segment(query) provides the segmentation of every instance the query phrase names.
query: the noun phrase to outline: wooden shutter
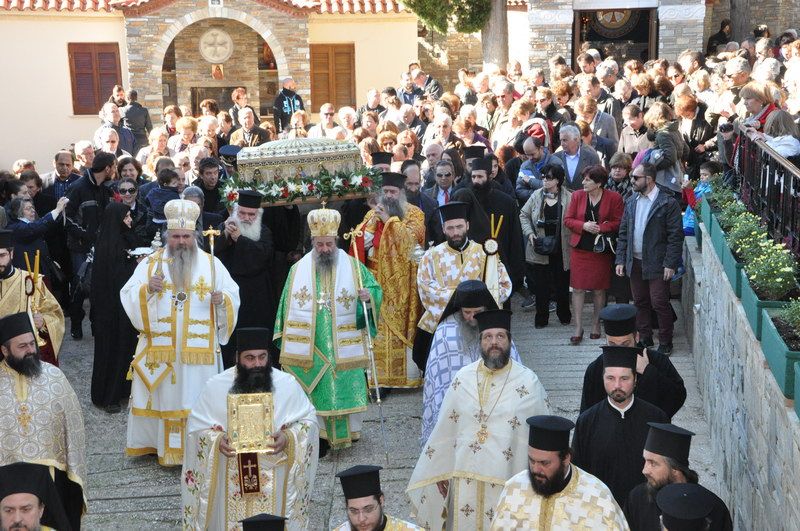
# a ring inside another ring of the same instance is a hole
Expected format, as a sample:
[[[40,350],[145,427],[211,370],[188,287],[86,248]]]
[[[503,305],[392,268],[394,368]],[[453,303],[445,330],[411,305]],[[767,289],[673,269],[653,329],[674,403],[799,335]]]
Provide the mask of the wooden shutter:
[[[69,43],[68,48],[72,93],[73,113],[76,115],[97,114],[110,95],[114,85],[122,83],[118,43]]]
[[[343,106],[355,106],[355,87],[354,44],[312,44],[310,48],[311,64],[311,100],[313,108],[310,112],[316,112],[323,103],[332,103],[337,109]]]

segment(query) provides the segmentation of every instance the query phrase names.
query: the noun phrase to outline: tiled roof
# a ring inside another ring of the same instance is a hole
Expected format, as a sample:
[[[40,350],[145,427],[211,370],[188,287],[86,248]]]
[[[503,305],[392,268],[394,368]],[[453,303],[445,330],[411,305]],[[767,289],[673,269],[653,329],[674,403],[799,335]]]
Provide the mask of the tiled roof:
[[[391,13],[398,13],[405,10],[404,6],[399,2],[395,0],[321,0],[315,3],[319,5],[319,12],[325,14],[368,14]]]
[[[71,11],[110,12],[112,8],[110,0],[0,0],[0,10],[13,11]]]
[[[157,3],[158,0],[0,0],[0,10],[35,11],[77,11],[110,12],[114,8],[136,8],[148,4]],[[406,10],[400,1],[394,0],[273,0],[274,3],[282,4],[289,8],[326,14],[366,14],[397,13]]]

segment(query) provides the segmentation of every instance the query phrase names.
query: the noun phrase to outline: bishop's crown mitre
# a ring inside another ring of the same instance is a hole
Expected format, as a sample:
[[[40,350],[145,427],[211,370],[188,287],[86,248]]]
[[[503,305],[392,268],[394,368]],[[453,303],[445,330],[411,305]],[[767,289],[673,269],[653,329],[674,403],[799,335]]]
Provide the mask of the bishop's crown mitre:
[[[311,236],[314,237],[337,236],[341,218],[340,214],[337,210],[324,208],[314,210],[308,213],[307,218]]]
[[[197,220],[200,214],[200,209],[198,205],[192,201],[181,199],[174,199],[167,202],[164,208],[164,213],[167,220],[167,229],[180,229],[195,230]]]

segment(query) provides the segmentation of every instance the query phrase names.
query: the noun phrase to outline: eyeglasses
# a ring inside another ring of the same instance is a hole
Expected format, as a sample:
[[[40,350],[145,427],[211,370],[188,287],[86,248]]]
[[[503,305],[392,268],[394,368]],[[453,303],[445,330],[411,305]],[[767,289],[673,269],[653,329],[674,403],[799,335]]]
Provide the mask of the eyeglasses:
[[[336,114],[333,112],[327,112],[322,114],[325,116],[333,116]]]
[[[549,174],[543,177],[544,180],[556,180],[558,179],[554,176]]]
[[[375,504],[366,506],[360,510],[355,508],[348,508],[348,513],[353,517],[357,517],[362,514],[367,515],[371,514],[378,509],[379,505]]]
[[[436,177],[451,177],[452,175],[452,173],[448,172],[446,173],[436,173]]]
[[[137,190],[134,188],[120,188],[118,193],[125,195],[131,195],[135,194]]]

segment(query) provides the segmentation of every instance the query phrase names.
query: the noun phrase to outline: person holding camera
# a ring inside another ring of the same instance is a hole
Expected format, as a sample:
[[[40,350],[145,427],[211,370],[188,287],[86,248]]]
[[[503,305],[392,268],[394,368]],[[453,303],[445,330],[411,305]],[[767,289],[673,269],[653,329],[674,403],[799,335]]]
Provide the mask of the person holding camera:
[[[534,322],[536,328],[547,327],[549,319],[549,303],[553,286],[555,290],[556,313],[561,323],[567,325],[572,321],[569,300],[570,254],[570,232],[564,224],[564,215],[570,204],[572,192],[562,187],[566,173],[560,164],[549,164],[542,169],[543,187],[534,191],[520,211],[520,220],[526,245],[526,264],[530,278],[534,279],[533,285],[536,301],[536,310]]]

